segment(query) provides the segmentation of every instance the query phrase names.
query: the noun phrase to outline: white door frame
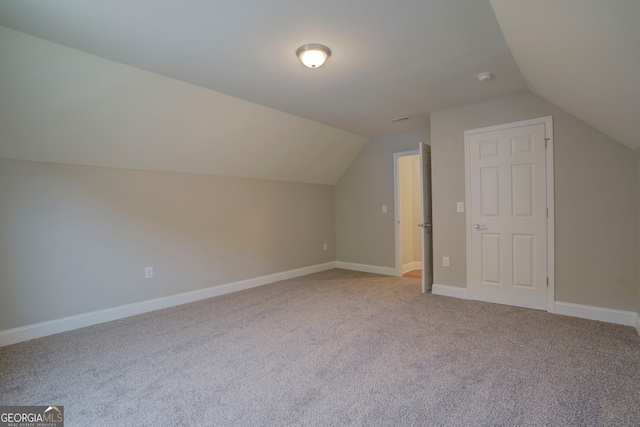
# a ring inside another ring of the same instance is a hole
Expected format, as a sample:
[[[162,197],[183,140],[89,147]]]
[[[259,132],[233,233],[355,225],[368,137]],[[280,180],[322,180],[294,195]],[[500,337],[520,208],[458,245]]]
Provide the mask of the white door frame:
[[[471,234],[474,231],[471,224],[471,196],[470,192],[471,184],[470,157],[470,138],[472,134],[495,131],[521,126],[527,126],[539,124],[545,124],[545,139],[547,143],[546,156],[546,202],[548,211],[547,224],[547,275],[548,279],[547,300],[547,311],[551,313],[555,312],[554,306],[555,302],[555,219],[554,196],[554,171],[553,140],[553,116],[539,118],[464,131],[465,143],[465,166],[466,220],[467,277],[467,292],[468,284],[472,282],[472,257]]]
[[[398,159],[402,157],[415,155],[419,155],[419,149],[395,153],[393,153],[394,187],[395,218],[395,236],[396,276],[402,276],[402,268],[401,249],[400,242],[401,238],[400,234],[399,213],[399,180]]]

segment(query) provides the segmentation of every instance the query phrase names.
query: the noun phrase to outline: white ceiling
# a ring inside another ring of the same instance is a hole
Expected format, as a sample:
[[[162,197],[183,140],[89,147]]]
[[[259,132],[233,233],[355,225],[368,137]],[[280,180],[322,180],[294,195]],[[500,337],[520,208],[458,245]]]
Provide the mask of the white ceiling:
[[[369,137],[428,127],[431,112],[530,90],[633,149],[640,145],[640,86],[635,79],[640,73],[640,0],[315,0],[238,0],[234,1],[170,0],[0,0],[0,157],[129,168],[203,173],[328,184],[335,184]],[[324,67],[313,70],[303,67],[295,56],[296,48],[306,43],[323,43],[334,52]],[[496,76],[487,83],[479,83],[474,76],[487,70]],[[412,119],[394,124],[387,120],[407,115]]]
[[[524,76],[529,83],[531,91],[560,107],[604,133],[633,149],[640,147],[640,26],[640,0],[490,0],[508,44]]]
[[[370,137],[399,131],[429,127],[429,112],[526,91],[527,86],[507,46],[488,0],[325,0],[321,1],[277,0],[200,1],[196,0],[114,0],[104,1],[68,0],[1,0],[0,5],[0,25],[102,57],[210,89],[357,134]],[[295,56],[296,49],[306,43],[321,43],[330,47],[333,54],[325,66],[314,70],[304,68]],[[480,84],[474,77],[485,70],[494,73],[496,78],[487,84]],[[389,124],[389,119],[407,115],[411,120]]]
[[[135,169],[198,173],[334,185],[365,143],[368,138],[222,94],[75,50],[12,30],[0,26],[0,157],[16,159]]]

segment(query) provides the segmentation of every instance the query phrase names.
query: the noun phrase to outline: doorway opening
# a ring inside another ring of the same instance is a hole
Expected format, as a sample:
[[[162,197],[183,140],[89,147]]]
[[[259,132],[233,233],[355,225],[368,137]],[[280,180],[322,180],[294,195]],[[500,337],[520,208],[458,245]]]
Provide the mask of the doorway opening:
[[[396,158],[397,172],[397,223],[399,243],[398,247],[399,253],[399,264],[400,268],[399,275],[408,274],[413,277],[422,278],[422,256],[421,229],[417,226],[421,221],[421,212],[419,155],[417,151],[413,154],[400,156]]]
[[[430,147],[426,144],[420,143],[420,149],[398,153],[394,154],[395,221],[396,237],[396,275],[421,279],[423,293],[431,289],[433,279],[432,268],[432,253],[431,198]]]

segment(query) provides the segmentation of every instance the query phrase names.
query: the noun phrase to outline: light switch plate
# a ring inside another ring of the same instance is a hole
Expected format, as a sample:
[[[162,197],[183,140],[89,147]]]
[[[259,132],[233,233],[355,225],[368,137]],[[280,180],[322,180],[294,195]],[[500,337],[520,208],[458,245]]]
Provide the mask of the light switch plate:
[[[457,212],[460,213],[464,212],[464,202],[457,202]]]
[[[387,205],[382,205],[382,213],[387,213]]]

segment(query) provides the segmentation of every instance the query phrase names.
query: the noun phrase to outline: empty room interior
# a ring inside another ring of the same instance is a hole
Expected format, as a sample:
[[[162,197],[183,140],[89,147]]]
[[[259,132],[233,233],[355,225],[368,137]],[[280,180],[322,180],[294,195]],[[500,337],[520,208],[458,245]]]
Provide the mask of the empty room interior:
[[[640,54],[640,2],[633,0],[478,0],[336,1],[164,1],[0,0],[0,412],[15,407],[54,407],[69,426],[118,425],[640,425]]]

